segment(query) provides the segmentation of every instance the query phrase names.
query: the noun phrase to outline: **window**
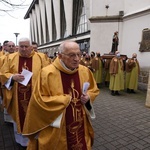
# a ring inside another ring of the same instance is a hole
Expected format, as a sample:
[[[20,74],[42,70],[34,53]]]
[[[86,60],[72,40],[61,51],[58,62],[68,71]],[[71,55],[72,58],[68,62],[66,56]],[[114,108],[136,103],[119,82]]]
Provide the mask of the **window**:
[[[61,38],[64,38],[66,35],[66,20],[65,16],[64,5],[63,1],[60,1],[60,7],[61,5],[60,12],[60,16],[61,22],[60,20],[61,24]]]
[[[87,21],[86,13],[85,12],[85,8],[83,0],[74,0],[73,3],[73,33],[74,35],[77,34],[85,32],[88,30]]]

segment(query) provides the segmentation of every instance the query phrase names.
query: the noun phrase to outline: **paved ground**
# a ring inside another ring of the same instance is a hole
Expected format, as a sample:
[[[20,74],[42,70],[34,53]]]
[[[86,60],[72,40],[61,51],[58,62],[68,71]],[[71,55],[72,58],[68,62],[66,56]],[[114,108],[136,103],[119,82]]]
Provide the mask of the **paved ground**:
[[[139,91],[135,94],[128,94],[125,92],[121,92],[121,96],[111,96],[109,91],[108,88],[102,88],[100,94],[97,98],[94,104],[94,106],[96,114],[96,119],[92,121],[93,123],[94,128],[95,132],[95,140],[93,148],[93,150],[150,150],[150,109],[145,107],[145,101],[146,93],[141,91]],[[24,149],[20,147],[14,142],[13,129],[11,124],[4,123],[3,119],[3,115],[1,111],[0,116],[0,150],[20,150]]]
[[[95,141],[94,145],[93,150],[150,150],[150,109],[145,107],[145,101],[146,93],[139,91],[135,94],[128,94],[124,92],[122,92],[120,96],[111,96],[106,88],[102,88],[100,94],[95,102],[95,109],[97,117],[93,122],[95,131]]]

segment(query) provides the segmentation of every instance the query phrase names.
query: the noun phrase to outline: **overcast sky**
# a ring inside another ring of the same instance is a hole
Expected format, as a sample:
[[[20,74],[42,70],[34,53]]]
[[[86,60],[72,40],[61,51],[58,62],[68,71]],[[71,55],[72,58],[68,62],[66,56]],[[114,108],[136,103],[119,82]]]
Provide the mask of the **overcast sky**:
[[[17,4],[23,1],[25,1],[25,3],[23,4],[29,5],[21,9],[16,10],[9,12],[11,15],[11,16],[5,13],[0,11],[0,40],[1,46],[5,40],[13,41],[16,45],[16,38],[14,33],[20,33],[18,37],[17,41],[22,37],[30,37],[29,28],[30,24],[30,20],[28,19],[24,20],[24,17],[29,7],[32,2],[32,0],[11,0],[11,2]],[[6,6],[0,2],[0,9],[6,9]],[[14,17],[11,17],[12,16]]]

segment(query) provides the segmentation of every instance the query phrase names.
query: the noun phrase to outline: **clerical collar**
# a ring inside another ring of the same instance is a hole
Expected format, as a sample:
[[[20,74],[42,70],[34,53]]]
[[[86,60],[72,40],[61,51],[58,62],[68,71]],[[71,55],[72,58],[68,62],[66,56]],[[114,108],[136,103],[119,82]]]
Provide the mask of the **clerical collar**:
[[[60,58],[60,62],[64,68],[68,71],[72,71],[76,70],[76,68],[72,70],[67,67],[61,59]]]

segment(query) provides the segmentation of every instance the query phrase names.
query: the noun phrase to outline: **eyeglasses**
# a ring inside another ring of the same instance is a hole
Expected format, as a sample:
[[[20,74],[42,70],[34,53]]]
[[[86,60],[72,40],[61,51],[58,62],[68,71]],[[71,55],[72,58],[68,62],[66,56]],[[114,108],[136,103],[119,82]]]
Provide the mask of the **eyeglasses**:
[[[81,57],[81,53],[70,53],[68,54],[64,53],[60,53],[63,54],[71,58],[74,58],[79,57],[80,58]]]

